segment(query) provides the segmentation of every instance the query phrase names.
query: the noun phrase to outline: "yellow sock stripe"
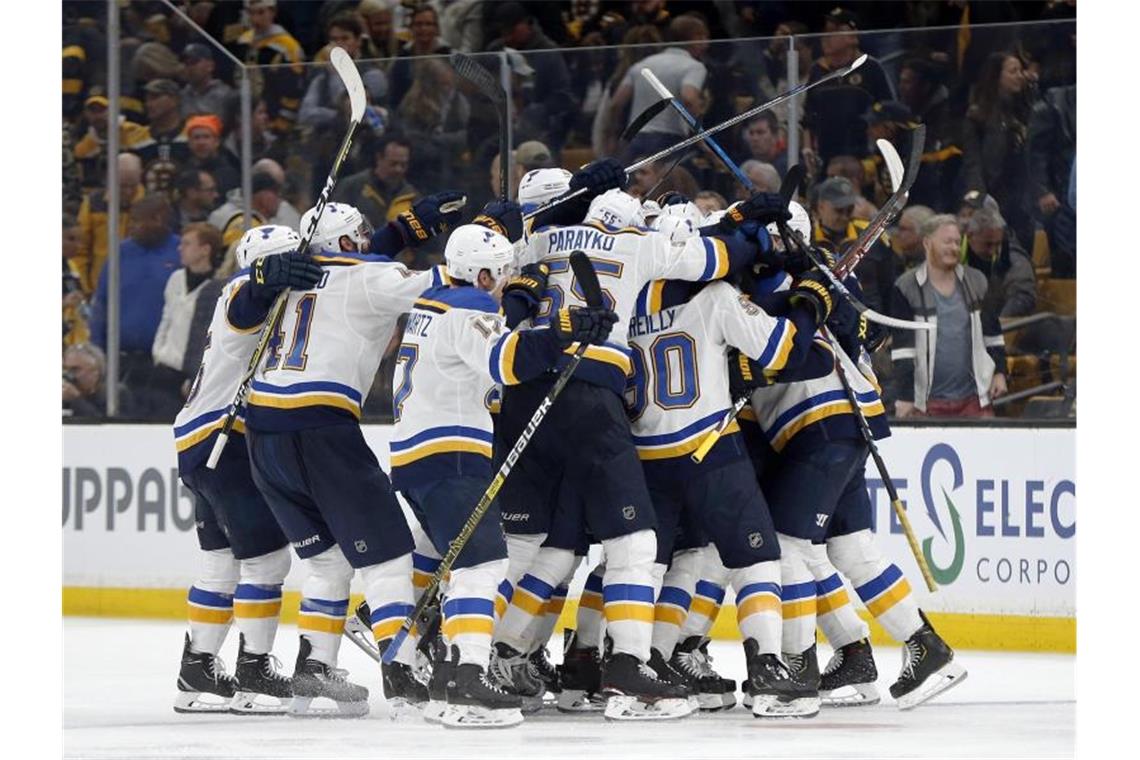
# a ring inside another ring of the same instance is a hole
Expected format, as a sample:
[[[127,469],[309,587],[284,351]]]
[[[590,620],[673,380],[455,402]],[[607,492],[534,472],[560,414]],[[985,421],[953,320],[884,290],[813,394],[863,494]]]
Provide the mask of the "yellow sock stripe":
[[[674,625],[679,627],[683,624],[686,617],[686,611],[679,608],[673,605],[663,604],[657,604],[654,609],[654,622]]]
[[[493,632],[494,622],[491,618],[483,616],[462,616],[446,619],[443,624],[443,633],[449,640],[461,634],[478,634],[490,637]]]
[[[604,611],[607,622],[612,623],[626,621],[636,621],[652,624],[654,620],[654,609],[651,604],[622,603],[604,604]]]
[[[253,618],[268,618],[280,616],[282,605],[280,600],[271,600],[273,601],[251,602],[234,602],[234,616],[238,618],[248,619]]]
[[[302,612],[298,614],[297,623],[297,627],[301,630],[339,635],[343,633],[345,621],[343,618],[336,619],[313,615]]]
[[[812,598],[782,603],[782,616],[784,620],[787,620],[809,615],[813,617],[816,613],[816,597],[810,597]]]
[[[494,601],[495,607],[495,614],[496,618],[501,618],[505,613],[509,605],[505,598],[500,594],[496,596]]]
[[[547,615],[560,615],[565,605],[565,597],[552,597],[547,603],[544,612]]]
[[[690,613],[704,616],[710,619],[715,619],[719,611],[720,605],[708,598],[697,596],[693,596],[690,608]]]
[[[779,612],[781,608],[781,603],[779,599],[775,594],[767,593],[758,593],[751,596],[738,606],[737,611],[737,617],[738,621],[742,621],[751,615],[758,613],[769,612]]]
[[[536,617],[542,614],[543,610],[546,605],[546,601],[531,595],[527,590],[521,587],[516,587],[512,598],[511,605],[532,616]]]
[[[911,594],[911,589],[907,580],[904,576],[890,588],[872,601],[866,604],[867,609],[874,617],[879,617],[888,611],[897,603]]]
[[[417,589],[421,589],[425,588],[429,585],[432,574],[413,569],[412,580],[413,586]]]
[[[817,597],[817,614],[821,615],[830,613],[841,608],[846,605],[851,604],[845,588],[840,588],[824,596]]]
[[[579,602],[579,606],[598,611],[602,611],[604,607],[603,597],[600,593],[594,592],[583,592]]]
[[[200,607],[193,605],[188,605],[188,617],[191,622],[196,623],[225,624],[230,622],[233,617],[233,610],[229,608],[214,608]]]

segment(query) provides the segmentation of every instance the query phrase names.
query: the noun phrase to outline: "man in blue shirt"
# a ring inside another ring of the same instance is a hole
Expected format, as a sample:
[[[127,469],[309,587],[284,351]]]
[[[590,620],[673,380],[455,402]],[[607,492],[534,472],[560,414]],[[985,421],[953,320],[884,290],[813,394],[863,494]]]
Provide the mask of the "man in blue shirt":
[[[154,367],[151,356],[151,350],[162,313],[165,284],[172,272],[180,266],[178,247],[179,238],[170,229],[170,205],[162,195],[146,195],[131,207],[129,237],[120,243],[120,378],[139,394],[140,408],[146,416],[173,417],[181,403],[181,399],[168,399],[149,393]],[[91,325],[92,342],[105,349],[107,344],[107,322],[109,266],[105,266],[101,273],[93,301]],[[151,403],[143,403],[147,397]]]

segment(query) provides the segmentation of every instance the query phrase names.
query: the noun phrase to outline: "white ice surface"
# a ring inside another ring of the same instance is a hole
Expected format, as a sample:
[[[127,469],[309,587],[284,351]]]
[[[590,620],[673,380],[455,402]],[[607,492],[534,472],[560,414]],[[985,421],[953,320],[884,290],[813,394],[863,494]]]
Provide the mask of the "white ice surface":
[[[906,713],[896,709],[886,692],[899,670],[900,649],[881,647],[876,652],[884,704],[866,708],[825,709],[816,719],[790,722],[756,720],[740,706],[730,711],[663,723],[608,723],[599,716],[570,716],[544,711],[511,730],[447,730],[417,721],[395,723],[388,719],[377,666],[347,640],[343,642],[340,665],[371,690],[371,714],[364,719],[304,721],[284,717],[184,716],[172,711],[184,626],[180,623],[71,618],[64,620],[64,756],[88,758],[188,757],[265,758],[377,757],[412,760],[430,757],[482,757],[518,760],[561,758],[757,758],[1034,757],[1071,757],[1074,752],[1074,657],[959,651],[958,660],[969,670],[969,678],[940,699]],[[718,671],[739,680],[744,674],[743,654],[736,642],[713,642],[712,651]],[[296,651],[295,628],[282,626],[276,651],[290,673]],[[231,631],[221,654],[232,670],[236,650],[236,631]],[[821,668],[831,653],[821,644]]]

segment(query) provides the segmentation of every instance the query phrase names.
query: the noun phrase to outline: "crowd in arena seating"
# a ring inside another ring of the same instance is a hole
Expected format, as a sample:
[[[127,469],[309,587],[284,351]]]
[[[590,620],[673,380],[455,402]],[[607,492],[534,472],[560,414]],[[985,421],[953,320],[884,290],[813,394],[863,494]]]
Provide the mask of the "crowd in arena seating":
[[[63,404],[65,416],[102,417],[105,413],[108,227],[107,162],[118,162],[121,285],[119,417],[169,421],[180,408],[203,351],[204,325],[221,285],[235,270],[232,248],[248,224],[297,224],[318,194],[348,123],[347,93],[326,62],[332,46],[341,46],[358,61],[369,104],[333,197],[359,207],[373,226],[382,226],[424,194],[452,187],[467,193],[470,215],[499,192],[498,120],[495,111],[446,61],[451,50],[472,54],[511,85],[514,184],[526,170],[548,166],[576,167],[604,154],[633,160],[674,144],[692,130],[668,110],[627,141],[620,137],[627,124],[657,97],[636,72],[648,65],[705,125],[717,123],[786,91],[792,53],[798,82],[815,81],[866,52],[872,56],[853,76],[814,89],[797,101],[798,121],[785,103],[717,136],[758,190],[775,191],[788,165],[790,139],[808,171],[806,195],[817,245],[837,250],[852,242],[892,191],[874,140],[885,137],[906,157],[914,127],[927,125],[922,165],[907,208],[857,270],[869,306],[911,318],[938,243],[954,240],[958,264],[988,284],[980,308],[991,349],[1002,343],[1002,393],[1040,387],[1043,397],[1002,404],[997,416],[1071,415],[1075,370],[1076,176],[1076,2],[1000,2],[801,3],[572,0],[526,3],[477,0],[174,1],[193,25],[159,1],[135,0],[122,6],[119,156],[109,156],[106,3],[65,0],[63,39]],[[630,191],[645,198],[676,190],[712,211],[747,195],[737,180],[709,151],[695,149],[634,173]],[[914,407],[915,346],[885,332],[874,356],[889,407],[898,400],[900,417],[926,413]],[[251,194],[247,204],[242,191],[242,76],[249,77]],[[383,363],[365,412],[377,418],[390,416],[391,365]],[[443,249],[437,241],[400,256],[411,268],[440,263]]]

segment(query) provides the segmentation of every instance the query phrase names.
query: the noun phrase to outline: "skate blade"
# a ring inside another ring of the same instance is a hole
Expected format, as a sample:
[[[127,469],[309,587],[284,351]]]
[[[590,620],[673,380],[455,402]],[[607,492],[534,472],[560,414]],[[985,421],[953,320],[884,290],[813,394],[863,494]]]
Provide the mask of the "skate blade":
[[[470,705],[449,705],[443,714],[440,722],[447,728],[460,729],[485,729],[506,728],[518,725],[524,721],[523,712],[518,708],[491,709]]]
[[[716,693],[706,692],[698,695],[699,709],[703,712],[715,712],[730,709],[736,705],[736,699],[734,694],[728,693]]]
[[[753,703],[753,697],[745,691],[741,701],[743,706],[747,709],[751,710]]]
[[[414,722],[419,722],[423,715],[423,711],[425,707],[425,703],[415,703],[403,698],[394,698],[387,701],[388,709],[388,718],[393,722],[405,723]]]
[[[368,701],[352,702],[336,702],[327,698],[321,698],[294,696],[286,714],[291,717],[303,719],[322,719],[355,718],[363,717],[369,713],[369,705]],[[316,699],[321,699],[321,703],[314,705]],[[336,706],[327,708],[328,702]]]
[[[231,698],[222,697],[217,695],[200,692],[191,692],[179,691],[176,697],[173,707],[175,712],[183,714],[216,713],[226,713],[230,711]]]
[[[424,708],[422,713],[422,717],[425,722],[435,724],[440,724],[448,706],[445,700],[430,700]]]
[[[905,711],[917,707],[960,683],[966,679],[967,675],[965,668],[955,662],[951,661],[929,676],[920,686],[909,693],[900,697],[896,700],[898,708]]]
[[[254,715],[277,716],[286,714],[293,698],[278,698],[270,695],[253,692],[244,692],[238,691],[229,704],[229,711],[234,714],[243,715]]]
[[[353,615],[346,618],[343,635],[364,652],[369,657],[377,662],[381,662],[381,654],[375,640],[371,629],[365,626],[357,617]]]
[[[600,712],[604,710],[606,704],[604,699],[597,695],[588,695],[584,690],[570,690],[564,689],[559,693],[556,704],[558,711],[566,713],[583,713]]]
[[[812,718],[818,715],[820,708],[820,697],[806,697],[784,701],[773,695],[758,695],[753,697],[751,709],[754,717],[768,719],[781,719],[785,718],[802,719]]]
[[[849,707],[870,706],[880,704],[881,698],[875,683],[866,683],[864,684],[848,684],[833,690],[820,690],[821,704],[827,707]]]
[[[689,716],[694,710],[688,699],[682,698],[661,699],[651,703],[644,702],[633,696],[613,695],[607,699],[603,717],[611,721],[644,721],[675,720]]]
[[[535,713],[541,710],[545,705],[544,696],[521,696],[522,704],[521,713],[525,715]]]

